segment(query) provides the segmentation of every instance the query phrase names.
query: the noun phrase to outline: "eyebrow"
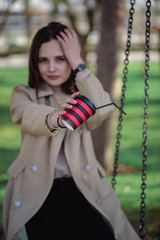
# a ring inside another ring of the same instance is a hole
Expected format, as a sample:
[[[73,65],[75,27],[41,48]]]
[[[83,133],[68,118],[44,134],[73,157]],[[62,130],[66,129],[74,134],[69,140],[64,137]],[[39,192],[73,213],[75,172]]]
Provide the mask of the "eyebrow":
[[[66,58],[66,56],[64,55],[57,55],[59,56],[55,56],[55,58],[63,57]],[[37,58],[48,58],[45,56],[40,56]]]
[[[60,55],[55,57],[65,57],[66,59],[66,56],[64,55]]]

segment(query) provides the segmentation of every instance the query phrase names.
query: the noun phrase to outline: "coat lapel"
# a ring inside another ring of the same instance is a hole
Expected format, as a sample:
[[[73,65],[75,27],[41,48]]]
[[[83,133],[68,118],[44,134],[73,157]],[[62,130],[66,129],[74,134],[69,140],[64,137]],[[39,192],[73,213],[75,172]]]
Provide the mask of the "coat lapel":
[[[51,87],[47,84],[44,82],[41,84],[41,86],[38,92],[38,97],[39,99],[45,97],[53,95],[53,91]],[[33,88],[29,88],[29,92],[31,100],[33,100],[33,101],[37,98],[35,89]]]

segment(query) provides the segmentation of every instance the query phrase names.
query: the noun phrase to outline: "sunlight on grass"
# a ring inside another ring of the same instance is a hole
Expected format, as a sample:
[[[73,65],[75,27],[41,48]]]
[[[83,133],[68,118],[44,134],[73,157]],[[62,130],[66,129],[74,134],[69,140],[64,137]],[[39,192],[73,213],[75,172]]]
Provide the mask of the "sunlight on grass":
[[[2,128],[0,128],[1,136],[0,140],[0,144],[1,148],[5,148],[6,146],[10,148],[11,149],[18,148],[16,147],[20,146],[20,135],[18,127],[13,126],[15,125],[11,125],[9,126],[7,125]]]

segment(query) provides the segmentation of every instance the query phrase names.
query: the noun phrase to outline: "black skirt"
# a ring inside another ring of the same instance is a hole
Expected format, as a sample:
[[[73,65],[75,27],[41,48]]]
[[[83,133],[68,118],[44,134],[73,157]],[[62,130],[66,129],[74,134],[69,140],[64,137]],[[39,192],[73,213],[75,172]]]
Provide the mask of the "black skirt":
[[[106,222],[99,212],[88,202],[78,189],[75,184],[72,178],[62,178],[54,181],[53,186],[46,200],[42,206],[39,210],[26,224],[26,229],[29,240],[70,240],[81,239],[86,240],[90,239],[107,240],[115,240],[113,228],[110,224]]]

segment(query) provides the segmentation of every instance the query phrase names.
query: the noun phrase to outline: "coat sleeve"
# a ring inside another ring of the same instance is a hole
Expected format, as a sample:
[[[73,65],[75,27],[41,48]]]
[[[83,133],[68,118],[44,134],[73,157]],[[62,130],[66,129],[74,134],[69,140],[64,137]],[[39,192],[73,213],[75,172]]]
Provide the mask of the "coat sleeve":
[[[112,102],[110,98],[110,97],[109,93],[104,90],[102,85],[98,79],[91,73],[87,79],[83,81],[77,82],[76,84],[81,94],[85,96],[91,100],[95,106],[96,107],[98,107]],[[114,105],[112,105],[99,109],[97,109],[95,115],[94,115],[88,119],[86,123],[89,130],[92,130],[98,127],[99,127],[103,120],[107,118],[108,116],[113,110],[115,108]]]
[[[29,91],[27,86],[22,85],[18,84],[14,89],[11,96],[11,107],[10,111],[13,122],[21,128],[22,132],[25,132],[33,135],[50,136],[56,135],[56,130],[52,134],[45,123],[46,117],[50,112],[57,111],[57,110],[52,107],[41,104],[36,103],[30,98]]]

